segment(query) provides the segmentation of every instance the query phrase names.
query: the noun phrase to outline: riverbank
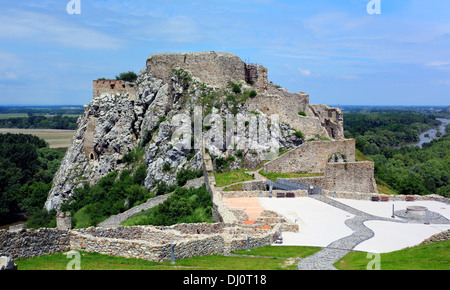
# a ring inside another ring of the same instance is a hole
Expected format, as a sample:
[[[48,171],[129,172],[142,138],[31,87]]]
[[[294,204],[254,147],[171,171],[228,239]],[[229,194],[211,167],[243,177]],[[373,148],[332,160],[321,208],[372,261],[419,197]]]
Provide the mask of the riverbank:
[[[441,125],[437,127],[428,130],[419,135],[419,141],[411,142],[406,142],[401,144],[397,146],[391,146],[390,148],[398,149],[399,148],[406,146],[408,147],[415,146],[422,148],[423,144],[428,143],[436,139],[440,138],[446,134],[445,129],[448,124],[450,124],[450,119],[440,118],[436,118],[436,120],[441,121]],[[440,135],[437,133],[440,132]]]

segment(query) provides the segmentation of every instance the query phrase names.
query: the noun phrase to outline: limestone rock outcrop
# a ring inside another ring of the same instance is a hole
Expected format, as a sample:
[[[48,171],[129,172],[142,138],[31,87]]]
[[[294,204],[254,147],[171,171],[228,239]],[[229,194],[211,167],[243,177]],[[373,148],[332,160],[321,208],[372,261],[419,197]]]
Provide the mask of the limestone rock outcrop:
[[[229,160],[228,168],[255,167],[261,163],[269,152],[277,156],[279,151],[296,147],[306,139],[315,138],[343,139],[342,111],[323,105],[309,105],[309,95],[302,93],[291,93],[268,82],[266,68],[245,63],[234,54],[215,52],[197,52],[174,54],[156,54],[147,59],[146,67],[140,72],[136,83],[114,80],[97,80],[93,82],[93,100],[84,109],[84,114],[78,119],[78,129],[55,177],[45,206],[47,210],[60,208],[61,204],[75,196],[74,190],[87,182],[92,185],[112,171],[121,171],[132,166],[123,160],[131,152],[143,152],[142,162],[148,167],[144,186],[152,190],[157,180],[175,185],[177,172],[183,169],[200,169],[202,165],[200,150],[203,139],[206,147],[214,158],[223,158]]]

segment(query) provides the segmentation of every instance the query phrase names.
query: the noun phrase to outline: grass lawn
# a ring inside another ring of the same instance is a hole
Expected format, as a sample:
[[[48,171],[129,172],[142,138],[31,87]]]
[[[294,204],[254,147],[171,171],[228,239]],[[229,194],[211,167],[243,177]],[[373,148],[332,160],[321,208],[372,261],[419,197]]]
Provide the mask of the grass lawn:
[[[306,177],[310,177],[323,176],[323,173],[267,173],[263,171],[260,171],[260,174],[273,181],[275,181],[279,178],[293,178]]]
[[[243,191],[243,185],[241,184],[237,184],[224,188],[224,191]]]
[[[249,181],[255,179],[249,174],[245,173],[245,170],[239,170],[235,171],[231,171],[222,173],[218,173],[214,174],[217,187],[221,187],[229,185],[240,182]]]
[[[422,245],[393,252],[380,254],[380,270],[450,270],[450,241],[445,241],[424,245]],[[375,258],[373,257],[367,258],[367,253],[363,252],[351,252],[348,254],[335,264],[335,267],[342,270],[366,270],[368,263]]]
[[[377,184],[377,189],[379,194],[395,195],[399,194],[396,191],[390,188],[386,185],[381,184]]]
[[[270,246],[257,249],[253,249],[251,252],[244,251],[236,252],[236,254],[245,255],[258,255],[265,256],[260,258],[254,257],[219,256],[215,255],[194,257],[186,259],[178,260],[173,265],[169,260],[162,263],[153,262],[139,259],[118,257],[93,253],[81,252],[80,265],[81,270],[295,270],[297,266],[295,261],[290,261],[279,257],[292,257],[297,258],[306,257],[320,250],[320,248],[304,247],[279,247]],[[56,254],[33,258],[15,260],[19,270],[66,270],[67,264],[72,260],[63,253]]]
[[[323,249],[316,247],[284,246],[267,246],[253,249],[250,251],[238,251],[234,254],[244,255],[267,256],[273,257],[294,258],[305,258],[314,254]]]
[[[355,160],[356,162],[365,161],[371,161],[358,149],[356,149],[355,152]]]
[[[233,253],[240,255],[252,255],[261,257],[229,256],[202,256],[179,260],[174,264],[169,261],[159,263],[138,259],[117,257],[93,253],[81,252],[80,264],[81,270],[297,270],[297,260],[288,260],[284,258],[305,258],[321,250],[321,248],[311,247],[281,246],[268,246],[248,251],[240,251]],[[380,254],[380,270],[450,270],[450,241],[423,245],[390,253]],[[15,261],[19,270],[65,270],[71,259],[61,253],[41,257],[25,259],[19,259]],[[351,252],[335,264],[336,268],[343,270],[366,270],[368,265],[374,258],[365,252]]]

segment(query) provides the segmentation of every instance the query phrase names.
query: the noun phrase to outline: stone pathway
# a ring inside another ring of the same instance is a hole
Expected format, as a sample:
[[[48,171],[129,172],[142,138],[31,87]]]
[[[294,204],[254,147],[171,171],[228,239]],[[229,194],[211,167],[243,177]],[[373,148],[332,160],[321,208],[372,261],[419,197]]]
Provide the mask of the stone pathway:
[[[319,195],[312,195],[310,197],[355,215],[354,218],[346,220],[345,223],[350,229],[354,231],[353,234],[333,242],[326,247],[321,251],[313,255],[303,259],[298,262],[297,267],[300,270],[336,270],[334,264],[351,251],[360,243],[373,237],[374,236],[374,232],[364,225],[364,222],[371,220],[375,220],[384,221],[404,223],[404,221],[374,216],[358,210],[349,206],[332,199]]]
[[[134,214],[139,212],[156,206],[162,203],[169,197],[174,193],[170,193],[168,194],[159,196],[152,198],[151,198],[146,202],[142,204],[132,208],[124,212],[114,216],[112,216],[98,225],[99,227],[108,228],[117,227],[121,223],[127,219]]]
[[[130,209],[124,212],[114,216],[112,216],[99,224],[99,227],[107,228],[116,227],[134,214],[154,207],[161,204],[174,193],[173,192],[167,194],[148,199],[145,203],[141,204]],[[193,180],[189,180],[183,188],[197,188],[202,186],[205,182],[205,178],[201,177]]]

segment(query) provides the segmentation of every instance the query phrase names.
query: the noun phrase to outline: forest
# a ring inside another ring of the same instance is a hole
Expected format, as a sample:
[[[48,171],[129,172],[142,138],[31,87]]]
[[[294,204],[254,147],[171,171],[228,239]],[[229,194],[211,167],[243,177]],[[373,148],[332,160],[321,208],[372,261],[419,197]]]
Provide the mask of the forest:
[[[0,106],[0,128],[34,129],[51,129],[74,130],[77,128],[77,124],[78,116],[82,115],[84,111],[83,106],[60,106],[24,107],[4,106]]]
[[[375,175],[378,184],[388,187],[393,193],[404,194],[416,194],[420,195],[437,194],[450,198],[450,126],[446,126],[446,131],[442,137],[425,144],[420,148],[416,146],[400,146],[400,148],[392,148],[392,146],[398,145],[404,142],[417,141],[421,133],[440,124],[436,117],[445,117],[450,119],[450,115],[445,113],[433,114],[384,109],[383,111],[367,112],[348,112],[344,114],[344,121],[345,137],[356,139],[356,148],[363,154],[364,158],[375,162]]]
[[[51,187],[52,180],[54,175],[58,169],[65,152],[64,150],[51,149],[45,141],[34,136],[22,134],[0,134],[0,225],[17,220],[21,217],[35,215],[40,217],[43,213],[43,206]]]
[[[8,128],[31,129],[51,129],[74,130],[77,128],[77,123],[78,117],[67,116],[59,115],[49,117],[41,115],[33,115],[26,117],[15,117],[3,119],[0,119],[0,128]]]

